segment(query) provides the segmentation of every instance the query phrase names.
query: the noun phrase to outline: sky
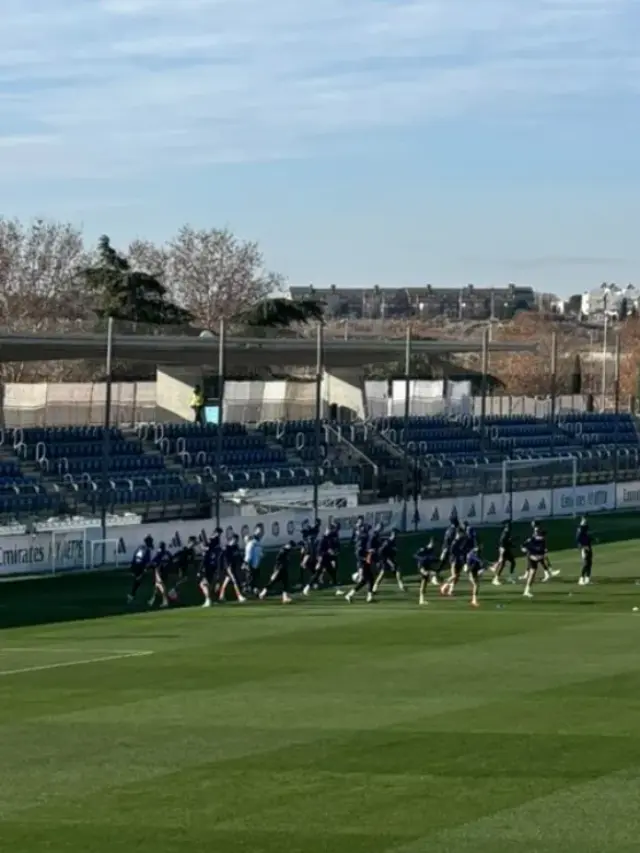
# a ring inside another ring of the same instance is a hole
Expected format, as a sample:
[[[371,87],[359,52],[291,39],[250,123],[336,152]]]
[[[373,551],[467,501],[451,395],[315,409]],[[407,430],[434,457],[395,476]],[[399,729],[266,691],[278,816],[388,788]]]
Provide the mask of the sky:
[[[0,215],[65,219],[82,225],[91,241],[106,232],[119,245],[139,236],[163,242],[186,221],[198,227],[229,227],[240,237],[260,242],[267,265],[296,285],[383,286],[530,284],[542,290],[569,295],[608,281],[640,282],[640,146],[640,2],[636,0],[3,0],[0,33]]]

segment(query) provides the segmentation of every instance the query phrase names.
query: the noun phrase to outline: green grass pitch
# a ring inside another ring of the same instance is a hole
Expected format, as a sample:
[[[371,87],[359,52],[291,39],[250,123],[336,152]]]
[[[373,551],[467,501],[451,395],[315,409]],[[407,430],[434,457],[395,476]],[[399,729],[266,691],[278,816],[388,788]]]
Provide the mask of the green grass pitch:
[[[593,587],[577,587],[578,557],[575,549],[556,550],[554,562],[562,577],[537,589],[534,601],[522,600],[522,587],[482,587],[481,609],[471,611],[464,581],[454,601],[440,600],[432,587],[430,606],[419,609],[415,581],[404,597],[388,581],[376,605],[348,604],[323,594],[284,608],[278,601],[163,612],[123,612],[129,576],[110,574],[0,584],[0,847],[12,853],[75,853],[205,851],[230,853],[637,853],[640,848],[640,631],[639,540],[637,517],[596,518],[592,528],[602,527]],[[556,545],[568,544],[567,524]],[[416,540],[403,546],[406,559]]]

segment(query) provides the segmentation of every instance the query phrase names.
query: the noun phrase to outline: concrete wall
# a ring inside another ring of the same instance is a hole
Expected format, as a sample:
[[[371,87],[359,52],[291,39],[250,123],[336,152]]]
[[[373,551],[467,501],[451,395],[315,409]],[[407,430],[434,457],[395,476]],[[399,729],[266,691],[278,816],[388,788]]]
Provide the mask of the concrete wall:
[[[323,384],[323,398],[329,406],[334,405],[338,407],[338,416],[340,420],[351,420],[365,417],[364,380],[362,371],[334,369],[330,372],[325,373]]]
[[[106,387],[104,383],[0,384],[0,427],[60,426],[73,425],[103,425],[105,416]],[[113,383],[112,424],[124,427],[147,421],[169,421],[192,420],[193,414],[189,406],[193,385],[202,383],[202,374],[196,370],[158,370],[157,382]],[[223,415],[227,422],[253,423],[271,420],[312,419],[315,415],[315,381],[252,381],[227,383]],[[390,397],[388,383],[367,381],[366,398],[359,384],[358,371],[333,371],[324,376],[322,390],[322,414],[329,417],[332,404],[339,407],[338,415],[348,419],[351,415],[381,417],[404,414],[404,384],[401,380]],[[464,383],[451,383],[443,399],[440,387],[411,382],[411,414],[464,414],[480,416],[481,398],[466,396]],[[496,415],[529,415],[546,418],[550,412],[550,399],[522,397],[494,396],[487,399],[486,413]],[[587,396],[558,396],[556,411],[560,414],[570,411],[584,411],[587,407]],[[613,399],[607,405],[612,409]]]
[[[283,396],[283,419],[288,420],[314,418],[316,409],[316,385],[315,381],[304,382],[276,383],[272,385],[278,384],[287,385],[286,390]],[[269,388],[267,394],[275,394],[276,388]],[[273,383],[267,383],[271,386]]]
[[[481,395],[470,396],[470,383],[466,381],[448,382],[445,390],[442,381],[412,380],[410,384],[410,416],[444,415],[480,417],[482,409]],[[366,381],[366,405],[369,416],[374,417],[403,416],[405,407],[405,380],[394,380],[390,393],[389,383],[382,381]],[[549,417],[551,410],[551,398],[501,395],[489,395],[486,400],[486,414],[498,416],[532,416],[540,418]],[[587,395],[558,395],[556,402],[556,413],[587,411]],[[613,400],[609,399],[607,409],[613,409]],[[625,409],[628,401],[621,402],[621,409]]]
[[[191,398],[195,385],[202,385],[203,379],[202,371],[197,368],[172,367],[158,367],[156,375],[156,399],[158,407],[166,414],[170,420],[176,419],[181,420],[193,421],[193,412],[190,406]]]
[[[224,404],[224,416],[226,421],[235,421],[253,423],[264,421],[292,420],[297,419],[311,419],[315,417],[315,381],[267,381],[257,380],[255,381],[231,381],[226,384]],[[323,403],[323,413],[325,408]]]
[[[225,390],[224,415],[227,421],[253,422],[304,419],[315,418],[316,396],[315,380],[281,381],[259,381],[228,381]],[[350,413],[345,419],[364,416],[365,410],[359,371],[344,370],[324,374],[322,386],[322,416],[328,416],[331,405],[337,405],[342,414]]]
[[[418,380],[411,380],[409,387],[410,416],[421,416],[449,414],[463,415],[472,414],[472,399],[470,395],[470,383],[466,381]],[[397,379],[389,383],[385,381],[369,381],[365,382],[368,414],[373,417],[404,416],[405,408],[406,384],[404,379]]]
[[[100,425],[104,424],[105,415],[106,383],[10,383],[0,386],[0,425],[6,427],[31,427],[35,426]],[[112,384],[112,421],[113,425],[128,426],[143,421],[155,420],[157,416],[156,401],[156,382],[124,382]]]
[[[265,382],[261,380],[241,381],[230,380],[225,384],[224,395],[224,420],[230,422],[256,423],[267,420],[277,420],[280,416],[278,407],[272,412],[265,412],[264,401]]]

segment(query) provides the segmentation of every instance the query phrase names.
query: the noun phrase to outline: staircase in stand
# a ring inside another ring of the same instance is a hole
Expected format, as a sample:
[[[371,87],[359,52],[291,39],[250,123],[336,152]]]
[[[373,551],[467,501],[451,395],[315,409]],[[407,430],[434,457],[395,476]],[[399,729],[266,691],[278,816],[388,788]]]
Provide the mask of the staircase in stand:
[[[267,448],[272,451],[284,451],[285,459],[278,467],[287,468],[305,468],[309,467],[309,463],[303,460],[294,447],[284,445],[275,437],[264,433],[253,426],[247,425],[247,433],[250,435],[260,435],[263,439]]]

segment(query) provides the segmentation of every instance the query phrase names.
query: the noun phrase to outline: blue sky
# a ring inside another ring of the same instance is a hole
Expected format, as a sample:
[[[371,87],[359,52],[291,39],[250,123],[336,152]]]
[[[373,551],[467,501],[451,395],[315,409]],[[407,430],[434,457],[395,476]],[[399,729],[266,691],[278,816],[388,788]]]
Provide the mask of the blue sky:
[[[224,226],[261,243],[268,264],[296,284],[385,285],[526,283],[560,293],[576,292],[605,280],[640,282],[640,154],[640,2],[634,0],[106,0],[3,0],[0,36],[0,214],[47,215],[82,223],[91,239],[106,231],[119,243],[140,236],[162,241],[186,221],[198,226]]]

